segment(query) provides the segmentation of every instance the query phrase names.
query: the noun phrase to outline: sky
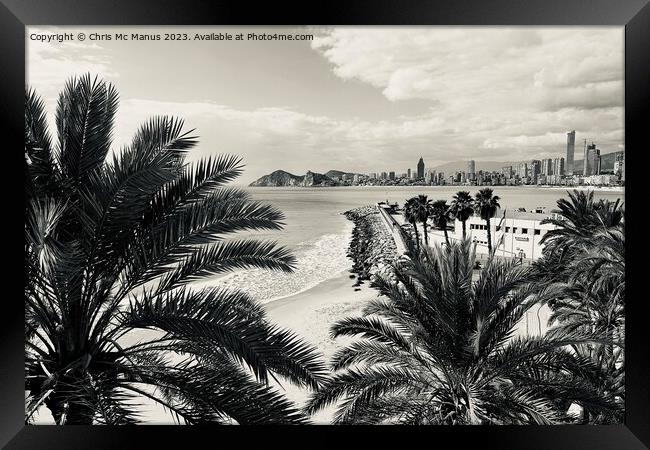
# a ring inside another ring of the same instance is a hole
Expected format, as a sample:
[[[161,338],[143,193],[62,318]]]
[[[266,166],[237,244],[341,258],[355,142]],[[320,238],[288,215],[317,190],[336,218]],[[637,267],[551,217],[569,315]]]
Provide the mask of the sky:
[[[199,139],[199,145],[189,153],[189,160],[225,153],[241,155],[246,168],[239,182],[246,184],[279,168],[301,176],[308,170],[322,173],[332,169],[363,173],[387,171],[406,172],[422,156],[428,168],[452,161],[475,159],[480,170],[480,161],[515,161],[566,156],[566,131],[576,130],[576,159],[580,159],[583,139],[595,142],[603,154],[624,149],[624,27],[372,27],[28,27],[27,32],[27,84],[44,98],[52,127],[58,94],[69,77],[90,73],[114,84],[120,94],[113,146],[115,152],[128,143],[140,124],[156,114],[180,117]],[[314,39],[305,41],[193,41],[195,33],[256,33],[313,34]],[[90,40],[91,34],[140,33],[170,33],[188,33],[189,41],[134,41]],[[41,42],[29,37],[67,32],[87,34],[85,41]]]

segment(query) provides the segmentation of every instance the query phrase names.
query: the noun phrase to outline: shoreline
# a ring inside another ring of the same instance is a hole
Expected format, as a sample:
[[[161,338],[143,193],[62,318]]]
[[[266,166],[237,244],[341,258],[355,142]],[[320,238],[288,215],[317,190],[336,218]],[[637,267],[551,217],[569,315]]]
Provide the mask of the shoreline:
[[[267,303],[263,305],[268,317],[274,324],[291,330],[308,343],[315,348],[329,366],[332,357],[337,350],[348,343],[353,338],[347,337],[341,337],[333,339],[330,334],[330,328],[335,322],[349,316],[360,315],[363,308],[368,302],[377,296],[378,292],[366,285],[354,287],[354,280],[349,277],[349,271],[345,270],[340,272],[337,276],[324,281],[314,287],[303,292]],[[303,406],[311,393],[306,389],[281,381],[282,385],[273,384],[276,388],[299,407]],[[314,424],[330,424],[336,409],[333,405],[315,414],[311,419]]]
[[[354,223],[348,248],[348,257],[353,260],[352,268],[343,269],[335,276],[322,281],[317,285],[295,294],[264,303],[264,308],[270,320],[275,324],[290,329],[315,348],[328,365],[335,352],[351,341],[353,337],[340,337],[335,339],[330,335],[331,326],[336,322],[347,317],[361,315],[363,307],[380,294],[366,282],[371,279],[373,275],[388,268],[389,264],[398,258],[395,242],[383,223],[380,214],[374,206],[364,206],[347,211],[342,214]],[[275,387],[282,392],[299,407],[304,405],[310,394],[308,390],[286,383],[279,385],[274,382]],[[316,424],[331,424],[337,405],[331,405],[312,416],[311,421]]]
[[[484,188],[486,187],[494,189],[546,189],[569,190],[589,190],[611,192],[625,192],[625,186],[603,186],[581,185],[574,186],[556,185],[461,185],[450,184],[440,185],[412,184],[414,185],[352,185],[330,186],[321,186],[317,185],[311,186],[298,186],[294,185],[280,186],[258,186],[242,185],[239,187],[254,189],[301,189],[305,190],[314,189],[347,189],[351,188],[372,189],[404,189],[427,188],[450,188],[459,189]]]
[[[190,284],[193,289],[217,286],[225,288],[238,290],[249,294],[261,304],[265,304],[304,292],[331,278],[338,276],[342,269],[350,270],[352,264],[347,254],[353,228],[353,224],[343,218],[341,222],[342,226],[334,232],[328,232],[308,241],[301,242],[297,245],[303,247],[298,251],[292,250],[297,262],[293,272],[288,273],[256,268],[240,269],[221,275],[207,278]]]

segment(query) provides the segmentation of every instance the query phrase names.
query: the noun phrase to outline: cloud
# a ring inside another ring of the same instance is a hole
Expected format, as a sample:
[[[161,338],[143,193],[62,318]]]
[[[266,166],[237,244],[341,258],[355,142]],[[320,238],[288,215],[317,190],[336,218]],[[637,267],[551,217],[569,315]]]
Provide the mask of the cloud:
[[[27,86],[38,86],[38,91],[41,96],[48,99],[56,98],[62,87],[70,77],[82,75],[87,73],[101,74],[106,81],[120,77],[112,65],[112,60],[103,47],[93,42],[66,41],[62,42],[49,42],[31,40],[29,36],[33,34],[50,35],[57,34],[58,30],[55,26],[44,29],[29,27],[25,30],[28,41],[26,56],[27,72]],[[71,32],[67,28],[65,32]]]
[[[200,137],[200,144],[191,159],[223,152],[241,155],[248,166],[242,181],[248,182],[277,168],[299,173],[336,169],[365,172],[392,170],[403,172],[423,156],[428,166],[464,159],[513,161],[562,156],[565,151],[567,130],[576,130],[579,143],[583,138],[594,140],[605,153],[623,148],[623,28],[571,28],[333,27],[314,29],[316,37],[307,51],[316,51],[342,83],[370,85],[389,104],[419,101],[417,110],[404,107],[398,115],[384,114],[379,118],[340,116],[330,108],[329,113],[318,114],[318,109],[278,104],[247,108],[211,99],[192,101],[171,100],[166,92],[145,98],[122,98],[116,122],[115,149],[127,144],[139,125],[153,115],[181,116]],[[29,42],[29,79],[43,89],[51,114],[55,106],[55,96],[71,73],[99,72],[119,86],[129,81],[129,66],[120,62],[120,54],[94,44],[67,46]],[[241,90],[243,98],[253,90],[274,89],[273,82],[244,87],[235,79],[228,89]],[[208,84],[211,79],[192,78]],[[244,52],[236,58],[251,58]]]
[[[431,156],[438,160],[505,156],[512,160],[562,154],[566,130],[576,129],[578,135],[598,141],[602,147],[613,150],[621,147],[623,140],[623,28],[550,28],[366,27],[360,28],[342,27],[323,30],[312,43],[312,47],[328,61],[334,74],[345,80],[355,79],[375,87],[392,103],[416,99],[432,102],[427,117],[405,119],[401,124],[378,124],[370,128],[386,127],[377,134],[403,139],[410,135],[416,149],[421,141],[428,140]]]
[[[471,106],[479,110],[499,111],[516,107],[539,111],[559,109],[566,106],[609,107],[622,106],[622,91],[623,69],[623,28],[546,28],[528,29],[524,28],[374,27],[357,28],[341,27],[326,30],[316,36],[311,47],[320,52],[332,65],[333,73],[344,79],[356,79],[381,89],[386,98],[392,101],[419,99],[440,101],[444,107],[454,110]],[[548,101],[549,98],[567,96],[578,103]],[[586,100],[590,96],[596,99],[591,103]]]

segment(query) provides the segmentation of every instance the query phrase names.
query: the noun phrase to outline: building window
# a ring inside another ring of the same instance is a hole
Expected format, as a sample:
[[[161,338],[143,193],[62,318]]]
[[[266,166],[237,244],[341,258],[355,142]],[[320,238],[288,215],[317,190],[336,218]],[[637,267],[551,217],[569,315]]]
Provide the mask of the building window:
[[[513,227],[513,233],[517,233],[517,227]]]
[[[510,227],[508,226],[507,225],[505,229],[506,233],[509,233],[510,231]]]
[[[497,232],[500,231],[501,227],[502,226],[496,226],[496,230]]]
[[[528,234],[528,229],[526,228],[522,228],[522,229],[521,233],[524,234]]]
[[[535,235],[539,235],[541,234],[541,230],[537,229],[535,229],[534,232]]]

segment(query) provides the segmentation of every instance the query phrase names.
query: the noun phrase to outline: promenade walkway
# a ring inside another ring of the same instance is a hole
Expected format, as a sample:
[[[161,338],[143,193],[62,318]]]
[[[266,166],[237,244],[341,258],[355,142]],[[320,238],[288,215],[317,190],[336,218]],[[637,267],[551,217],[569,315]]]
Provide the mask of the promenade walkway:
[[[387,229],[392,235],[398,252],[401,256],[407,253],[408,246],[404,232],[401,228],[400,224],[397,222],[393,216],[389,214],[387,210],[380,205],[378,203],[376,206],[383,220],[383,222]]]

